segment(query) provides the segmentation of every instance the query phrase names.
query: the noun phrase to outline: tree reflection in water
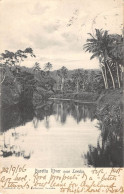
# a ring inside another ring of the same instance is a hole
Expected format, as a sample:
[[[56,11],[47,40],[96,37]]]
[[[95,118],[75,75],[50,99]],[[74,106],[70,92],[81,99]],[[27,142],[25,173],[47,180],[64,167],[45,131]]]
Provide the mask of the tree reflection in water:
[[[0,155],[3,157],[8,157],[14,155],[12,156],[18,157],[22,157],[26,159],[30,159],[32,153],[29,151],[30,152],[25,151],[23,148],[22,149],[20,145],[15,145],[15,144],[10,142],[10,138],[12,140],[21,139],[21,136],[24,136],[24,134],[13,132],[11,134],[9,137],[9,139],[7,139],[9,141],[6,141],[6,136],[6,132],[3,132],[4,134],[3,144],[2,142],[0,146],[1,148],[1,153]]]
[[[32,153],[23,149],[23,143],[18,145],[14,142],[20,141],[19,142],[23,140],[23,136],[27,136],[27,132],[23,133],[20,128],[20,131],[16,132],[16,127],[21,126],[23,126],[28,122],[32,121],[34,128],[37,129],[40,122],[40,121],[44,120],[44,125],[47,130],[51,127],[50,124],[49,120],[51,115],[55,115],[55,120],[63,125],[66,124],[67,118],[69,116],[73,117],[77,124],[82,120],[85,121],[89,117],[92,121],[95,117],[94,113],[96,108],[93,104],[86,105],[69,101],[71,102],[63,101],[59,101],[55,102],[53,101],[49,101],[45,104],[41,105],[41,106],[34,109],[32,105],[28,106],[24,105],[26,106],[21,105],[2,110],[2,113],[1,134],[3,134],[3,143],[1,143],[1,151],[0,155],[3,157],[8,157],[13,155],[16,157],[22,157],[26,159],[30,159]]]
[[[45,105],[39,108],[34,111],[35,113],[35,121],[37,117],[38,120],[42,120],[45,119],[46,124],[46,128],[50,127],[49,122],[49,116],[51,115],[55,115],[56,119],[56,121],[58,121],[62,124],[66,123],[67,117],[70,115],[74,118],[77,123],[79,123],[82,119],[85,122],[87,118],[91,120],[91,121],[95,119],[95,112],[96,106],[93,104],[83,104],[70,101],[71,102],[65,101],[59,101],[55,102],[49,102]]]
[[[107,115],[106,120],[105,119],[99,122],[99,129],[101,130],[101,134],[99,138],[97,143],[97,147],[93,147],[92,145],[89,145],[89,151],[84,156],[88,163],[88,165],[90,165],[96,167],[123,167],[124,163],[123,162],[123,129],[122,120],[118,118],[119,119],[115,119],[115,117],[110,117],[110,115]]]
[[[26,159],[28,159],[31,157],[31,153],[30,152],[26,152],[23,148],[22,150],[19,145],[15,145],[10,143],[10,139],[12,139],[15,141],[25,135],[26,134],[17,133],[16,131],[16,127],[25,125],[25,124],[33,119],[34,114],[33,107],[32,105],[28,106],[23,106],[23,104],[19,104],[19,105],[5,109],[4,108],[1,112],[1,127],[0,131],[4,138],[0,145],[1,151],[0,155],[3,157],[8,157],[14,155],[15,157],[19,157],[21,156]],[[8,133],[10,129],[12,129],[9,137],[7,140],[6,136]]]
[[[78,126],[81,121],[86,122],[89,118],[92,122],[96,117],[96,106],[93,104],[84,104],[71,101],[49,101],[45,104],[41,105],[41,107],[35,108],[34,110],[32,106],[27,107],[25,106],[16,106],[10,109],[2,110],[1,134],[3,134],[3,143],[0,144],[1,148],[1,152],[0,155],[3,157],[8,157],[13,155],[16,157],[22,157],[26,159],[30,159],[33,153],[30,151],[26,151],[23,147],[23,141],[21,146],[15,144],[16,140],[23,140],[23,136],[28,135],[20,130],[21,131],[16,132],[16,127],[25,125],[28,122],[32,121],[34,128],[37,129],[40,121],[44,120],[43,124],[47,130],[51,128],[50,120],[50,116],[53,115],[55,116],[55,121],[60,123],[61,125],[65,125],[67,121],[68,117],[73,117]],[[112,115],[109,115],[109,110],[106,115],[106,119],[103,117],[99,118],[99,123],[98,127],[101,133],[98,139],[96,148],[89,144],[89,151],[82,156],[87,161],[87,165],[97,167],[119,167],[123,166],[123,146],[122,148],[123,142],[122,119],[119,119],[119,117],[112,117]],[[9,139],[6,138],[7,134],[9,134]],[[11,143],[10,138],[14,140]],[[11,134],[8,132],[11,131]]]
[[[1,126],[0,131],[2,132],[12,128],[16,128],[16,127],[24,125],[28,122],[32,120],[34,116],[34,112],[33,107],[32,105],[28,106],[25,105],[25,106],[22,104],[20,104],[9,108],[3,109],[2,108],[1,115]]]

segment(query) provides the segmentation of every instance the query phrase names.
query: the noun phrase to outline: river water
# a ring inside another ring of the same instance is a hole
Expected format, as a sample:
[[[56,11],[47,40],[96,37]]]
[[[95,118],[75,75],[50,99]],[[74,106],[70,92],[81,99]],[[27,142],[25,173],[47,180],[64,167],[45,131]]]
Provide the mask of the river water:
[[[3,111],[2,120],[2,129],[0,135],[1,157],[1,161],[4,165],[9,163],[14,164],[26,164],[30,167],[35,168],[67,168],[65,167],[75,168],[88,167],[87,154],[92,145],[92,149],[97,147],[98,141],[100,137],[101,132],[98,126],[100,122],[96,119],[95,114],[96,106],[93,104],[85,104],[72,102],[54,101],[50,101],[35,110],[31,107],[16,107]]]

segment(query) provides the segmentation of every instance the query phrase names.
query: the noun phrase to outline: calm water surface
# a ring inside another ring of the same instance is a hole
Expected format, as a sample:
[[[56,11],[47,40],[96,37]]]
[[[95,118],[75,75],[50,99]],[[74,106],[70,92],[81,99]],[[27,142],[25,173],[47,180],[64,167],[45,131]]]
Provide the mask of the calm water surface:
[[[24,163],[31,167],[48,168],[56,167],[60,168],[73,167],[85,167],[89,166],[87,161],[89,150],[91,151],[91,145],[92,149],[97,148],[98,144],[98,140],[100,143],[100,137],[101,131],[98,127],[99,122],[95,117],[95,112],[96,108],[94,104],[83,104],[71,102],[64,102],[60,101],[52,102],[50,101],[35,110],[31,107],[16,107],[6,110],[2,111],[2,129],[0,138],[1,152],[1,162],[6,164],[10,161],[14,164]]]

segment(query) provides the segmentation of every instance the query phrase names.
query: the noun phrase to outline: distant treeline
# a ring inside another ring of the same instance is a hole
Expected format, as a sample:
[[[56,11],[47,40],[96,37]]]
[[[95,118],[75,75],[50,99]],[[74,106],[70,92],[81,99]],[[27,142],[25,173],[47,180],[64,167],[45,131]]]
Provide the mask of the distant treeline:
[[[18,50],[15,52],[11,52],[7,50],[3,53],[1,53],[0,60],[0,69],[1,77],[0,75],[1,95],[1,99],[2,105],[9,105],[18,103],[18,102],[38,104],[46,100],[51,96],[60,94],[64,95],[68,93],[78,94],[86,92],[100,93],[102,90],[110,88],[113,89],[122,87],[123,62],[123,55],[122,51],[123,47],[123,37],[117,34],[113,35],[111,34],[109,35],[107,31],[100,30],[96,30],[95,36],[90,34],[91,38],[86,40],[88,41],[84,46],[84,50],[94,54],[90,58],[98,57],[99,62],[101,70],[91,70],[79,69],[69,70],[64,66],[56,71],[52,71],[52,67],[55,65],[48,62],[45,64],[43,69],[41,69],[41,65],[37,61],[32,68],[28,68],[20,65],[24,60],[29,57],[36,57],[34,53],[32,48],[27,48],[24,50]]]

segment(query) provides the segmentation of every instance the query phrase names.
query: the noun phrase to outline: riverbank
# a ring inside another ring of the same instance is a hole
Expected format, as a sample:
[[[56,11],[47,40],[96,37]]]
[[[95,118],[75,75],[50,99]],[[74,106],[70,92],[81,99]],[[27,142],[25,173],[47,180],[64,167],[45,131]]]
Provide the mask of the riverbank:
[[[55,94],[50,97],[52,99],[67,100],[74,100],[74,101],[76,100],[82,102],[80,101],[85,102],[94,102],[98,99],[99,95],[96,91],[96,93],[94,92],[87,92],[83,91],[85,92],[73,93],[75,92],[71,93],[68,92],[64,93]]]
[[[104,119],[104,120],[109,116],[108,120],[109,119],[110,120],[114,118],[116,122],[117,121],[122,119],[123,109],[123,93],[122,89],[116,89],[114,90],[106,90],[102,91],[98,99],[97,100],[97,116],[99,120]]]
[[[96,167],[123,167],[124,163],[123,154],[123,146],[124,148],[123,139],[123,108],[122,104],[123,94],[121,89],[118,89],[114,90],[102,91],[97,101],[97,105],[95,113],[98,121],[98,128],[101,132],[101,134],[98,139],[97,141],[97,145],[96,147],[92,146],[92,144],[89,145],[89,150],[85,156],[87,160],[89,165]]]
[[[115,90],[103,90],[100,94],[96,92],[81,92],[77,94],[78,93],[65,93],[53,94],[49,95],[49,99],[48,96],[45,101],[47,102],[47,98],[49,100],[58,100],[69,101],[73,101],[81,103],[96,103],[97,105],[97,111],[100,112],[96,115],[99,117],[99,115],[106,114],[105,112],[104,114],[104,110],[108,105],[108,108],[112,110],[121,105],[122,108],[122,100],[123,96],[122,93],[122,89],[117,89]],[[6,100],[6,98],[8,98],[10,97],[7,94],[5,98],[1,98],[5,101],[5,106],[2,107],[4,108],[9,107],[14,105],[19,103],[16,100],[15,102]],[[42,95],[38,103],[42,104]],[[4,94],[3,96],[5,96]],[[11,98],[10,99],[11,101]]]
[[[112,90],[108,89],[110,90],[102,90],[100,94],[91,92],[83,92],[78,94],[74,93],[71,93],[57,94],[49,98],[52,100],[64,100],[62,101],[69,100],[75,101],[81,103],[89,103],[94,102],[96,105],[96,116],[98,120],[102,120],[105,123],[106,120],[109,125],[113,119],[114,121],[115,122],[122,122],[123,116],[123,91],[122,89],[118,89]]]
[[[12,108],[8,109],[2,111],[2,124],[1,126],[4,132],[10,129],[17,128],[18,126],[22,126],[20,132],[22,132],[24,127],[27,129],[24,131],[28,131],[27,125],[30,121],[32,123],[29,128],[30,131],[32,126],[32,130],[38,128],[38,124],[40,130],[43,129],[48,129],[52,126],[51,122],[53,117],[54,124],[53,127],[56,123],[56,128],[58,133],[58,127],[63,126],[68,126],[69,127],[73,124],[73,129],[75,129],[75,137],[79,137],[82,132],[82,137],[80,138],[81,146],[75,150],[77,151],[81,150],[80,156],[82,152],[83,143],[85,143],[85,140],[88,139],[87,152],[85,149],[85,155],[82,157],[85,157],[89,166],[100,167],[123,167],[123,131],[121,114],[122,106],[122,90],[107,90],[102,91],[98,98],[92,104],[81,101],[75,103],[76,100],[72,100],[66,101],[65,98],[62,102],[60,99],[55,100],[41,101],[41,106],[32,107],[32,111],[30,106],[26,108],[25,106],[14,107],[14,111]],[[92,138],[93,142],[87,138],[92,137],[92,133],[96,135]],[[71,147],[74,145],[74,138],[68,138],[73,140]],[[61,138],[64,134],[63,129],[61,132]],[[72,131],[67,133],[72,136]],[[87,121],[91,123],[86,125]],[[92,127],[92,122],[96,122],[93,125]],[[95,133],[93,129],[97,129]],[[12,132],[17,135],[17,130],[16,129],[16,133]],[[67,127],[66,128],[65,132],[67,132]],[[41,129],[41,124],[43,125]],[[80,129],[80,132],[77,130]],[[84,135],[87,134],[87,137]],[[68,124],[69,121],[71,122]],[[76,144],[77,146],[77,139]]]

